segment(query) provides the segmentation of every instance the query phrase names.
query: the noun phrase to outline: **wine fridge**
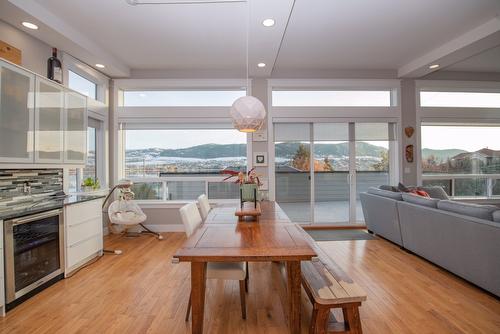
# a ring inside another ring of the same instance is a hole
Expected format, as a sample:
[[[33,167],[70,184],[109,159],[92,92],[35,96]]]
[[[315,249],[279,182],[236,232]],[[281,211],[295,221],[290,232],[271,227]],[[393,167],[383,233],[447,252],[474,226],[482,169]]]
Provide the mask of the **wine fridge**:
[[[63,216],[61,208],[5,221],[4,226],[5,250],[5,271],[7,308],[10,303],[23,301],[30,293],[32,294],[62,277],[64,269],[64,233]]]

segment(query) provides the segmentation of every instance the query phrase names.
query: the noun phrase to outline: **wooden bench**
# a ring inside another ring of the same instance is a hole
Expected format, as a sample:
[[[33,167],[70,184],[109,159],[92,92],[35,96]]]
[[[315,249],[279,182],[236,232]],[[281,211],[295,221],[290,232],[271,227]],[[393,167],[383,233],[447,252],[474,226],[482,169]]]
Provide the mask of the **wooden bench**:
[[[309,334],[339,333],[360,334],[362,330],[359,313],[359,308],[362,302],[367,298],[365,292],[355,283],[348,276],[331,258],[327,256],[324,252],[308,234],[304,231],[318,256],[314,261],[303,261],[301,265],[302,275],[302,284],[313,306],[313,311]],[[330,311],[336,308],[342,309],[344,321],[339,323]]]

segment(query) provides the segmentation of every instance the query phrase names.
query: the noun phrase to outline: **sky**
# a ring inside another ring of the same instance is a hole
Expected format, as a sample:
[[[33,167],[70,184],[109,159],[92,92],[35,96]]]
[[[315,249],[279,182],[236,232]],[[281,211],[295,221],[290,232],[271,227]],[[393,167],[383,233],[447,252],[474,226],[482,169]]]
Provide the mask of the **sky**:
[[[422,148],[441,149],[462,149],[470,152],[479,150],[486,147],[496,150],[500,150],[500,127],[471,127],[441,126],[423,126],[421,130]]]
[[[220,130],[126,130],[126,139],[127,149],[156,148],[176,149],[190,147],[209,143],[230,144],[246,144],[246,134],[230,129]],[[421,132],[422,144],[422,148],[441,149],[460,149],[468,151],[475,151],[487,147],[491,149],[500,150],[500,127],[465,127],[443,126],[423,126]],[[369,143],[374,145],[387,147],[387,142],[370,142]]]
[[[220,130],[126,130],[126,149],[157,148],[174,149],[185,148],[209,143],[228,144],[246,144],[246,134],[233,129],[222,129]]]

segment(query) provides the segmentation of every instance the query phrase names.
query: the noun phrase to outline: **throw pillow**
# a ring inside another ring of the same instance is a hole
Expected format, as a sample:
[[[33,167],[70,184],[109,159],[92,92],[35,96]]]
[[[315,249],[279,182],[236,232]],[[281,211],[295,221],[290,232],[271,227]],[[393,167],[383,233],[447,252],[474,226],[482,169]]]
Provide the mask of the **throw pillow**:
[[[399,192],[398,188],[394,186],[388,185],[382,185],[378,187],[380,188],[378,189],[389,191],[395,192]]]
[[[406,193],[410,192],[410,188],[406,187],[405,185],[400,182],[398,183],[398,187],[397,187],[400,192],[406,192]]]
[[[425,191],[417,189],[411,189],[409,192],[409,193],[417,195],[422,197],[431,198],[431,196]]]
[[[434,198],[442,200],[449,200],[448,194],[445,191],[442,186],[421,186],[423,187],[418,187],[419,190],[422,190],[428,193],[431,198]]]

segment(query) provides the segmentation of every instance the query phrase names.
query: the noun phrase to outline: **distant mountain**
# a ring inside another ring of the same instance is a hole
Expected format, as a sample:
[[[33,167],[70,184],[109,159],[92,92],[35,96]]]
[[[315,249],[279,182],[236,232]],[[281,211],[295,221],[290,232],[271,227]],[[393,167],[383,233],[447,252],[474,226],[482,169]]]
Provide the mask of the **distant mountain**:
[[[466,153],[467,151],[459,149],[444,149],[440,150],[436,149],[432,149],[424,148],[422,151],[422,159],[425,159],[424,160],[432,155],[436,158],[437,161],[441,161],[443,162],[450,158],[462,153]]]
[[[337,157],[344,156],[348,156],[349,152],[348,143],[344,143],[334,144],[314,144],[315,156],[332,156]],[[383,151],[384,152],[388,150],[383,147],[374,145],[364,142],[356,142],[356,155],[361,156],[371,156],[380,157]],[[300,144],[298,143],[280,143],[275,146],[276,156],[279,157],[292,158],[295,154]]]
[[[132,157],[141,157],[145,156],[156,157],[171,157],[192,158],[207,159],[231,157],[239,157],[246,156],[246,144],[205,144],[201,145],[179,149],[167,149],[155,148],[127,150],[127,156]],[[328,156],[348,156],[348,143],[340,143],[338,144],[315,144],[315,155]],[[387,151],[384,147],[374,145],[359,141],[356,145],[357,155],[362,156],[374,156],[379,157],[381,153]],[[276,157],[292,158],[298,150],[300,143],[281,143],[276,145]]]
[[[180,149],[163,149],[160,153],[160,157],[179,157],[188,158],[211,159],[221,157],[235,157],[246,156],[246,144],[206,144]]]

